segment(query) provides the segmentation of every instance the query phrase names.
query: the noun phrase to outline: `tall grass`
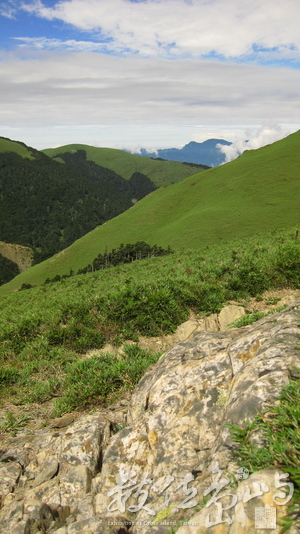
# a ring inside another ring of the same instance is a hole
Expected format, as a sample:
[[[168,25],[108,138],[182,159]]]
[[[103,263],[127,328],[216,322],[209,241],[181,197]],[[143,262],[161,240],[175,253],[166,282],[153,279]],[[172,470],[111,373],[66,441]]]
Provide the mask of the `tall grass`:
[[[246,299],[261,295],[265,290],[285,287],[300,288],[300,242],[297,238],[296,228],[288,231],[262,235],[254,238],[182,253],[142,260],[92,273],[76,276],[9,295],[3,298],[0,305],[0,390],[2,397],[16,403],[40,402],[64,396],[65,389],[76,391],[75,385],[67,376],[87,371],[87,391],[94,371],[103,368],[103,374],[111,363],[99,356],[87,363],[81,363],[90,349],[100,351],[106,343],[120,344],[126,340],[138,341],[139,335],[152,336],[174,332],[177,326],[188,318],[190,311],[202,314],[218,312],[226,301]],[[93,394],[81,400],[84,405],[95,401]],[[73,399],[69,404],[63,400],[60,408],[75,407]],[[118,372],[123,374],[124,366],[123,362]],[[75,392],[67,398],[76,398]],[[137,356],[131,356],[132,364]],[[99,401],[104,401],[99,395]]]
[[[228,425],[231,430],[232,436],[238,445],[234,451],[239,458],[240,465],[246,467],[252,472],[271,466],[275,466],[288,473],[294,487],[294,496],[290,504],[289,513],[283,520],[281,533],[289,530],[292,526],[300,528],[300,433],[299,429],[300,419],[300,374],[299,369],[294,369],[289,384],[283,388],[280,397],[280,405],[269,407],[252,422],[241,427],[237,425]],[[264,447],[257,448],[253,441],[253,434],[259,431],[264,441]]]

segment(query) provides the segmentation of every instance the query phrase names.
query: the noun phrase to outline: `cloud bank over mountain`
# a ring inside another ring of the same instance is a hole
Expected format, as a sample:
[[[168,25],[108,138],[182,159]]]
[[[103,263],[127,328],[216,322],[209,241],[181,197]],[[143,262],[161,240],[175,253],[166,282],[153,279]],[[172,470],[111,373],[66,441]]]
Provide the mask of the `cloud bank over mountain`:
[[[284,130],[278,125],[273,125],[264,124],[251,138],[245,141],[241,140],[235,142],[228,146],[219,144],[217,146],[221,153],[225,154],[225,162],[231,161],[235,159],[242,154],[244,151],[249,150],[257,149],[282,139],[291,133],[290,131]]]

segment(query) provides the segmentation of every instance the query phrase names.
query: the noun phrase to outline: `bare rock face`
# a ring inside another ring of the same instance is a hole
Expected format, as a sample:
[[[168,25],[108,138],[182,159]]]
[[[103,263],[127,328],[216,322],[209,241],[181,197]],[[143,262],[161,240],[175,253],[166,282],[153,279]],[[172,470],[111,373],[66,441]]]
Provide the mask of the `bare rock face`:
[[[220,312],[218,316],[219,323],[220,327],[220,330],[223,331],[228,327],[228,325],[234,322],[245,314],[245,309],[241,306],[235,305],[231,305],[225,306]]]
[[[204,507],[201,511],[194,515],[177,530],[177,534],[204,534],[208,533],[229,534],[233,534],[265,532],[272,532],[278,534],[280,531],[279,522],[286,512],[285,499],[279,499],[279,494],[278,485],[286,479],[280,478],[283,474],[273,469],[265,469],[258,472],[251,474],[248,479],[242,481],[237,488],[227,490],[227,498],[224,492],[219,495],[216,501]],[[224,507],[220,514],[220,506]],[[222,511],[227,507],[227,511]]]
[[[122,418],[111,410],[93,412],[74,421],[70,417],[68,426],[55,425],[31,435],[12,438],[8,448],[0,458],[2,506],[0,510],[0,533],[31,534],[41,532],[54,534],[170,534],[172,528],[180,534],[253,534],[258,527],[261,532],[279,532],[278,519],[285,514],[290,486],[285,474],[278,470],[271,468],[247,475],[236,462],[234,446],[227,423],[241,424],[256,417],[257,412],[276,402],[283,386],[288,384],[292,367],[300,368],[299,345],[300,302],[296,302],[283,312],[268,316],[248,327],[220,332],[198,332],[191,338],[174,346],[143,377],[133,393],[128,408],[124,428],[116,432]],[[118,407],[125,416],[125,404]]]

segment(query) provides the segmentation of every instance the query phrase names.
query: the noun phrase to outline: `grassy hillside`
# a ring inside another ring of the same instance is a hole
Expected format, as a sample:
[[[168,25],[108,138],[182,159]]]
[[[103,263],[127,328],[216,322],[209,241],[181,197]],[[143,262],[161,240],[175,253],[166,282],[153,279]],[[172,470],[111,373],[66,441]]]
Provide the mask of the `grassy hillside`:
[[[45,154],[59,161],[63,161],[61,155],[67,153],[75,154],[77,151],[82,150],[86,152],[87,160],[95,163],[101,166],[112,170],[127,180],[131,178],[132,174],[138,172],[146,176],[158,187],[180,182],[184,178],[193,175],[197,171],[197,167],[177,162],[153,160],[151,158],[133,155],[121,150],[95,147],[81,144],[72,144],[52,149],[48,149],[42,150]],[[198,166],[198,171],[207,169],[207,166]]]
[[[71,277],[58,282],[11,294],[0,301],[0,393],[5,420],[0,426],[0,434],[4,431],[17,432],[30,422],[30,433],[36,416],[46,424],[53,423],[53,416],[76,410],[89,409],[95,406],[104,406],[128,396],[150,365],[156,362],[161,355],[140,348],[138,344],[125,344],[119,356],[105,352],[104,345],[108,342],[118,344],[127,339],[137,341],[140,334],[147,336],[170,333],[189,316],[190,311],[202,314],[219,311],[223,303],[232,299],[246,306],[250,296],[269,304],[274,304],[274,298],[264,298],[263,293],[265,289],[300,288],[300,241],[297,228],[204,248],[200,251],[188,251],[118,266],[94,273]],[[299,520],[299,375],[294,368],[291,373],[293,381],[284,390],[281,405],[275,408],[270,419],[270,408],[246,428],[232,427],[234,439],[239,442],[237,463],[253,471],[274,465],[287,472],[295,486],[295,508],[288,524]],[[268,447],[256,449],[249,438],[258,430],[263,431]]]
[[[285,287],[300,288],[300,241],[295,228],[288,231],[283,231],[204,248],[199,251],[187,251],[160,257],[136,261],[88,274],[75,276],[53,283],[11,294],[1,299],[0,306],[0,393],[3,400],[19,404],[55,399],[57,411],[65,411],[94,402],[106,402],[109,395],[126,384],[132,386],[151,362],[142,354],[130,354],[126,362],[106,357],[103,366],[103,355],[97,352],[91,359],[84,356],[89,350],[100,349],[108,342],[118,344],[127,339],[137,340],[139,335],[152,336],[174,332],[177,326],[188,318],[190,311],[206,314],[219,311],[223,303],[229,300],[241,301],[245,304],[249,296],[261,299],[261,295],[265,290]]]
[[[152,180],[162,184],[180,181],[195,172],[195,167],[185,165],[181,163],[155,162],[148,158],[139,158],[121,151],[106,149],[104,158],[99,157],[101,150],[88,147],[89,159],[85,150],[79,150],[80,145],[60,155],[59,162],[43,153],[22,143],[4,138],[0,138],[0,239],[4,242],[30,247],[33,251],[33,263],[37,264],[64,249],[97,226],[125,211],[142,198],[157,188]],[[125,169],[126,178],[116,173],[113,169],[105,166],[108,161],[119,164],[114,168]],[[11,277],[8,278],[7,268],[2,261],[0,272],[4,269],[6,282],[15,276],[15,270],[11,269]],[[143,174],[143,169],[150,175]]]
[[[12,152],[22,157],[22,158],[35,159],[35,157],[32,150],[28,147],[22,143],[5,138],[1,137],[0,138],[0,154],[3,153]]]
[[[0,138],[0,241],[30,247],[34,254],[34,263],[38,263],[65,248],[97,226],[126,210],[134,203],[156,188],[149,178],[137,172],[128,181],[110,169],[106,169],[86,160],[84,151],[78,152],[69,159],[64,166],[44,154],[21,143]]]
[[[129,242],[143,241],[165,247],[170,246],[175,250],[188,249],[199,249],[204,246],[255,235],[260,232],[292,227],[299,223],[299,209],[300,187],[299,173],[300,165],[300,131],[283,140],[255,151],[247,151],[238,159],[223,166],[192,176],[177,184],[153,192],[124,213],[92,231],[52,258],[28,270],[0,289],[0,295],[18,289],[24,283],[39,284],[56,275],[68,274],[72,268],[75,272],[90,263],[99,253]]]

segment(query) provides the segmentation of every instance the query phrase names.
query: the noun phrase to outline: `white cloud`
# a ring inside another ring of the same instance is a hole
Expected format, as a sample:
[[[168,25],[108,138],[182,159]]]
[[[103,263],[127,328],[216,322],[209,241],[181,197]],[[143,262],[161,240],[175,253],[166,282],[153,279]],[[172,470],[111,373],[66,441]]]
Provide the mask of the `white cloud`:
[[[226,162],[232,161],[242,154],[244,151],[249,150],[257,149],[282,139],[291,133],[291,131],[282,129],[281,125],[264,124],[254,135],[254,136],[247,140],[239,140],[235,142],[230,146],[226,146],[219,144],[217,146],[224,155],[225,153]]]
[[[18,10],[17,7],[18,7],[15,0],[10,0],[5,3],[6,4],[2,3],[0,6],[0,15],[5,17],[9,19],[14,19],[16,14]]]
[[[16,10],[12,8],[1,8],[0,6],[0,15],[5,17],[9,19],[13,19],[16,12]]]
[[[27,18],[22,30],[23,37],[18,33],[13,36],[17,45],[15,52],[0,52],[1,105],[0,112],[0,136],[11,131],[16,132],[16,138],[27,142],[26,131],[32,146],[40,147],[71,142],[82,142],[107,146],[137,146],[162,148],[183,145],[191,140],[202,141],[210,137],[223,138],[233,141],[243,138],[245,127],[256,128],[266,120],[282,125],[289,124],[291,132],[299,129],[300,119],[297,113],[300,108],[300,69],[278,67],[286,61],[296,67],[299,60],[300,38],[298,23],[300,16],[300,3],[296,0],[253,0],[249,3],[238,0],[141,0],[134,2],[127,0],[10,0],[1,1],[0,13],[21,23],[24,10],[33,17],[33,28],[37,16],[45,20],[35,25],[36,32],[49,30],[48,36],[30,37],[26,36]],[[277,67],[259,66],[259,64],[277,62]]]
[[[27,47],[33,48],[39,50],[64,50],[82,52],[105,52],[110,50],[109,44],[90,41],[70,40],[65,40],[50,38],[41,37],[37,38],[21,37],[14,37],[13,39],[17,41],[21,42],[20,47]]]
[[[300,12],[300,3],[296,0],[253,0],[249,3],[238,0],[195,0],[191,1],[181,0],[151,0],[136,2],[123,0],[61,0],[52,7],[48,7],[40,0],[33,0],[22,5],[22,9],[48,20],[59,20],[71,25],[81,31],[92,32],[99,42],[109,42],[111,50],[139,53],[144,56],[161,56],[174,57],[185,56],[198,57],[214,52],[227,58],[234,58],[246,56],[258,50],[261,54],[278,55],[290,58],[291,54],[296,51],[299,60],[300,42],[299,24]]]
[[[128,151],[134,154],[141,155],[142,155],[142,150],[146,148],[148,152],[157,156],[158,156],[158,147],[154,148],[153,146],[148,146],[146,147],[139,144],[137,145],[124,145],[124,147],[123,149]],[[173,148],[171,147],[164,147],[167,148]]]
[[[3,53],[0,63],[1,95],[0,124],[20,125],[105,124],[170,124],[187,125],[210,124],[261,124],[262,120],[273,120],[279,123],[291,122],[291,116],[299,123],[295,112],[299,107],[300,71],[291,69],[265,69],[260,67],[200,60],[182,60],[172,61],[161,59],[121,58],[84,52],[68,54],[36,51],[34,58],[26,58],[26,50],[21,58]]]

